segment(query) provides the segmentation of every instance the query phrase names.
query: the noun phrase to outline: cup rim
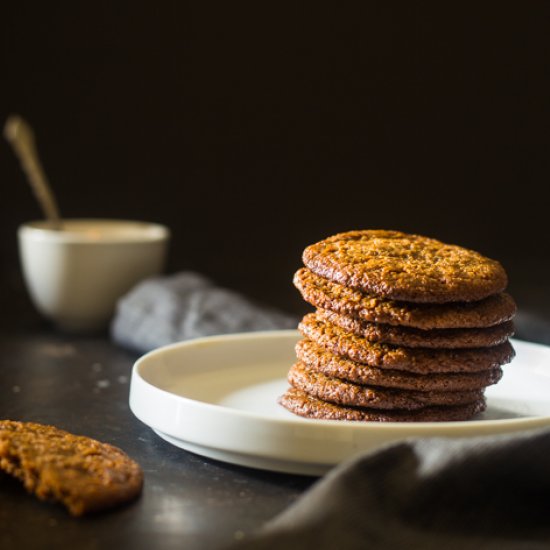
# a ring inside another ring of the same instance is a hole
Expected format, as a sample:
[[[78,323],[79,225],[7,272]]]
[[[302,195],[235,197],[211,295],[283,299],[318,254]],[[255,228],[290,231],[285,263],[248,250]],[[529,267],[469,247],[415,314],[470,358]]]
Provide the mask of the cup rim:
[[[18,229],[19,238],[55,242],[92,244],[105,243],[131,243],[165,241],[170,237],[170,232],[167,226],[158,223],[134,220],[122,219],[92,218],[70,218],[62,220],[62,229],[52,229],[47,220],[35,220],[21,224]]]

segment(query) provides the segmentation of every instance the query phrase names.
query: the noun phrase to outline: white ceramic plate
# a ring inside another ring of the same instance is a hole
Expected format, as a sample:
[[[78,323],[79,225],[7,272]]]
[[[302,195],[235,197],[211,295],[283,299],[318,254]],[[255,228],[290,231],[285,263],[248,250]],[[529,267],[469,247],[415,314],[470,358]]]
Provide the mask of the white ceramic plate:
[[[518,356],[504,368],[505,375],[498,384],[487,389],[488,410],[476,420],[466,422],[422,423],[402,423],[348,422],[305,419],[292,414],[277,404],[276,400],[287,388],[286,373],[295,359],[294,345],[300,337],[296,331],[270,331],[203,338],[157,349],[139,359],[133,367],[130,394],[130,407],[136,416],[166,440],[179,447],[208,457],[246,466],[300,474],[320,475],[339,462],[362,451],[374,449],[384,444],[410,437],[444,436],[454,438],[525,430],[550,424],[550,348],[517,340],[513,342]]]

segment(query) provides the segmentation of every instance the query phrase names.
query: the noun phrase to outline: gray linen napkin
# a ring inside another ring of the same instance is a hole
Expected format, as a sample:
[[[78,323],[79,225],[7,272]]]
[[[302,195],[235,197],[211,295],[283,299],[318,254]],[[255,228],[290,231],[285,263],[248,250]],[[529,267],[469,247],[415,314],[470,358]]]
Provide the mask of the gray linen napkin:
[[[453,440],[439,438],[411,440],[389,446],[380,451],[360,456],[337,467],[319,481],[294,504],[265,526],[260,533],[236,546],[235,550],[313,549],[317,550],[394,549],[450,550],[481,549],[509,550],[550,549],[550,429],[528,433]]]
[[[119,300],[111,326],[111,335],[114,341],[122,346],[143,352],[175,342],[209,335],[253,331],[295,328],[298,323],[298,319],[284,313],[253,303],[243,296],[233,291],[215,286],[212,282],[203,276],[193,272],[183,272],[173,275],[149,279],[139,284]]]

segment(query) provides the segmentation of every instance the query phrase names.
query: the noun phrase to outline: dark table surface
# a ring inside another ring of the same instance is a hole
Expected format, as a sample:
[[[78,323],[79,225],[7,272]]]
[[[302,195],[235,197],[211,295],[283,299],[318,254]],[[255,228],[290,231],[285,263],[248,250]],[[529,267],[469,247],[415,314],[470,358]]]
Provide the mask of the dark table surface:
[[[111,344],[107,333],[89,337],[64,335],[39,320],[28,308],[25,300],[21,298],[15,323],[4,328],[0,337],[0,418],[46,423],[113,444],[123,449],[143,467],[145,477],[144,492],[138,500],[126,506],[90,518],[74,519],[60,506],[41,502],[26,493],[19,483],[4,475],[0,475],[0,549],[5,550],[31,548],[59,548],[100,549],[111,545],[117,548],[188,548],[212,549],[225,547],[256,529],[291,503],[313,482],[314,478],[273,473],[226,464],[195,455],[168,444],[133,416],[128,405],[129,384],[132,365],[138,356]]]
[[[87,435],[120,447],[141,464],[145,475],[144,492],[136,502],[112,511],[84,519],[73,519],[60,506],[40,502],[26,493],[18,482],[0,474],[0,549],[7,550],[25,548],[68,548],[91,549],[113,546],[120,548],[162,548],[211,549],[222,548],[254,531],[296,499],[314,482],[314,478],[273,473],[235,466],[200,457],[175,447],[162,440],[133,416],[128,405],[129,384],[132,366],[138,355],[114,346],[106,333],[93,336],[71,336],[59,332],[37,317],[23,292],[3,296],[4,314],[0,323],[0,418],[48,423],[75,433]],[[520,306],[518,337],[550,344],[550,305],[546,287],[527,286],[516,292]]]

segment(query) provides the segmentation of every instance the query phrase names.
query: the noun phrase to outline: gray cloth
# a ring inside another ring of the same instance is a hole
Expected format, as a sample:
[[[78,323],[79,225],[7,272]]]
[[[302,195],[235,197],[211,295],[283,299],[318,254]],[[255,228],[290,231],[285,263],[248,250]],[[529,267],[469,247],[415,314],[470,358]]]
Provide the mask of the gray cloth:
[[[233,550],[301,550],[305,549],[326,550],[392,549],[453,550],[479,549],[509,550],[550,549],[550,430],[519,434],[455,440],[437,439],[421,439],[402,442],[371,454],[363,455],[336,468],[319,481],[294,504],[266,526],[261,533],[236,546]]]
[[[171,343],[208,335],[254,331],[293,328],[297,327],[298,319],[276,310],[259,306],[237,293],[227,289],[217,287],[209,280],[203,276],[192,272],[182,272],[175,275],[153,278],[140,283],[119,300],[111,326],[111,335],[114,341],[122,346],[143,352]]]

